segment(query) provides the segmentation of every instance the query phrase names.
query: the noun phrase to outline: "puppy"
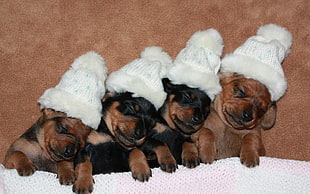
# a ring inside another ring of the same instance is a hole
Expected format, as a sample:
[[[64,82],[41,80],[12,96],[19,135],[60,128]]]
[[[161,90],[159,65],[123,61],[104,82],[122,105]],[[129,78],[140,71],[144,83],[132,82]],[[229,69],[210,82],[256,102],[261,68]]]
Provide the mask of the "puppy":
[[[156,154],[158,161],[164,171],[170,172],[174,172],[176,168],[176,163],[167,146],[163,143],[156,140],[148,139],[148,133],[156,127],[156,122],[157,112],[154,106],[147,100],[141,97],[132,97],[132,93],[126,92],[124,93],[118,93],[112,96],[106,98],[103,102],[103,116],[97,131],[92,131],[88,139],[88,145],[84,148],[80,150],[75,161],[77,180],[73,187],[73,192],[80,193],[87,193],[93,191],[93,183],[92,174],[131,171],[134,179],[141,181],[148,181],[151,175],[151,170],[147,162],[146,157],[142,151],[143,150],[151,149]]]
[[[31,127],[11,145],[7,151],[4,162],[4,167],[11,169],[16,169],[20,176],[28,176],[33,174],[37,170],[39,170],[57,173],[60,184],[69,185],[74,183],[75,179],[73,160],[78,150],[85,145],[88,136],[91,130],[88,126],[84,125],[80,120],[67,117],[65,113],[55,111],[52,109],[42,109],[42,115],[32,127]]]
[[[242,75],[235,73],[219,73],[222,92],[216,97],[209,116],[203,126],[208,129],[208,137],[206,141],[208,145],[209,155],[213,160],[239,156],[241,163],[248,167],[254,167],[259,165],[259,156],[265,156],[265,149],[262,141],[261,134],[261,129],[269,129],[274,126],[276,119],[276,102],[271,101],[270,94],[267,88],[262,84],[256,80],[247,78]]]
[[[170,128],[165,128],[159,133],[154,133],[153,138],[160,140],[158,141],[166,142],[178,164],[182,164],[189,168],[193,168],[199,165],[201,157],[205,161],[206,156],[202,156],[203,152],[199,153],[198,149],[200,145],[197,137],[200,137],[202,128],[204,122],[209,114],[210,110],[209,111],[211,100],[206,93],[197,88],[191,88],[186,85],[182,84],[177,85],[172,83],[168,78],[164,78],[162,81],[167,97],[163,105],[158,111],[163,119],[161,123],[164,127],[166,124]],[[157,166],[156,162],[151,160],[148,162],[152,163],[152,167]],[[192,138],[193,134],[196,134],[195,139]],[[203,147],[199,150],[203,151]]]

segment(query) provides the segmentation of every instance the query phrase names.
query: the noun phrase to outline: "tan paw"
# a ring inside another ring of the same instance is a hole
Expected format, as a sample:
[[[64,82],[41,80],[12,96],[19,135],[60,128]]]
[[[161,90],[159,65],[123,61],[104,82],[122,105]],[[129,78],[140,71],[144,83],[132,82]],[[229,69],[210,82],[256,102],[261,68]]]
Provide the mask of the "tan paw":
[[[76,179],[76,177],[74,171],[70,169],[68,169],[68,170],[60,172],[58,174],[59,181],[61,185],[71,185],[75,183]]]
[[[32,175],[35,171],[36,169],[33,163],[27,163],[29,162],[25,163],[24,164],[19,166],[17,169],[18,174],[21,176],[28,176]]]
[[[74,184],[72,188],[72,191],[78,194],[88,194],[92,192],[93,190],[94,181],[92,177],[89,177],[85,178],[87,177],[79,179],[74,183]]]
[[[250,168],[254,167],[258,165],[259,165],[259,157],[258,153],[254,152],[244,152],[240,154],[240,160],[242,164]]]
[[[199,158],[198,153],[194,152],[184,152],[182,155],[182,163],[185,167],[189,168],[193,168],[197,167],[200,163],[200,159]]]

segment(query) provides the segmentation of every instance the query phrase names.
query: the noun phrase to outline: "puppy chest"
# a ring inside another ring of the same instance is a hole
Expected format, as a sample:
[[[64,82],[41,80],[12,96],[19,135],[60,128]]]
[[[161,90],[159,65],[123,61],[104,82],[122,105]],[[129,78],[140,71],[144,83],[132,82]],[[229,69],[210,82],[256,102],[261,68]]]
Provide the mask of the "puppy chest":
[[[226,133],[222,135],[224,136],[218,137],[216,137],[216,159],[220,159],[239,156],[240,151],[241,147],[241,138],[240,136],[229,133]]]

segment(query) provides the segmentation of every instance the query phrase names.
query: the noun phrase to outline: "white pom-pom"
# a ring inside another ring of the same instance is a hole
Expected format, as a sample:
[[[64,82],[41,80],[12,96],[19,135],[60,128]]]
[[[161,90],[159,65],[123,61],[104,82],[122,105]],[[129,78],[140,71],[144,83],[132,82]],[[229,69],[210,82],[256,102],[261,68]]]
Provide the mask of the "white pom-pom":
[[[157,61],[161,62],[162,65],[166,65],[172,63],[172,60],[168,53],[164,52],[162,48],[161,47],[151,46],[153,47],[148,47],[144,49],[144,50],[141,54],[141,58],[151,61]]]
[[[263,26],[262,26],[258,29],[257,34],[259,36],[261,36],[268,41],[277,40],[282,44],[284,48],[286,53],[288,52],[292,44],[292,36],[290,32],[285,28],[274,24],[268,24]]]
[[[188,40],[187,45],[188,47],[193,45],[199,47],[207,48],[213,52],[217,55],[220,56],[222,55],[223,45],[223,41],[221,36],[219,32],[216,30],[212,28],[204,31],[199,31],[193,34],[191,38]]]
[[[93,51],[90,51],[76,58],[71,66],[73,69],[78,70],[86,71],[95,75],[100,79],[102,80],[102,83],[104,83],[105,79],[106,79],[108,71],[108,69],[105,64],[105,62],[102,56],[101,56],[97,53]]]

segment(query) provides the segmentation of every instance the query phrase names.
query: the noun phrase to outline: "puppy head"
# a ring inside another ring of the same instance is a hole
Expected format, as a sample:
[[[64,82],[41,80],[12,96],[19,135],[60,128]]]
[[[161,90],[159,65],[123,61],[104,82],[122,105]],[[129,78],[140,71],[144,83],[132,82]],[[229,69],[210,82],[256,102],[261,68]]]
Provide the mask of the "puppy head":
[[[55,111],[51,109],[43,109],[42,111],[43,115],[40,122],[40,126],[43,130],[43,134],[41,133],[39,137],[39,141],[43,143],[46,151],[49,155],[54,161],[68,160],[72,160],[79,148],[83,147],[85,145],[87,137],[92,129],[81,122],[81,120],[67,117],[65,113]]]
[[[119,143],[124,147],[130,149],[137,146],[141,145],[146,139],[147,132],[155,126],[155,122],[152,117],[156,116],[156,110],[154,106],[147,100],[141,97],[132,97],[132,93],[127,92],[125,93],[120,93],[106,98],[103,103],[103,119],[105,124],[114,138]],[[103,124],[103,122],[100,123]]]
[[[217,111],[219,115],[226,124],[236,129],[242,130],[243,129],[251,129],[259,125],[260,125],[265,129],[269,129],[275,124],[276,108],[275,103],[271,102],[270,94],[267,88],[261,83],[253,79],[246,78],[242,75],[234,73],[219,73],[220,78],[220,82],[222,86],[222,91],[216,98],[214,104]]]
[[[211,99],[202,91],[197,88],[191,88],[187,86],[182,84],[178,85],[172,84],[169,79],[165,78],[162,80],[164,87],[165,91],[167,94],[167,98],[164,105],[160,110],[161,114],[167,122],[170,127],[174,129],[178,130],[184,134],[189,135],[199,130],[210,111],[210,107]]]

